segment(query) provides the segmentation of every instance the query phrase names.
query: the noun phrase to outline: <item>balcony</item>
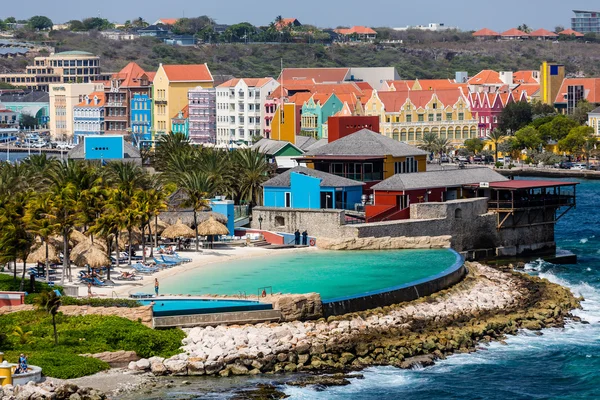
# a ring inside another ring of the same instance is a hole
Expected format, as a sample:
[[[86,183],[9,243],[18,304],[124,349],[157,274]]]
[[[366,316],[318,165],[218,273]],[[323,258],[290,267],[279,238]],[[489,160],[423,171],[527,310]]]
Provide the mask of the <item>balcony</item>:
[[[478,122],[477,120],[469,120],[458,120],[446,121],[448,120],[440,121],[429,121],[407,122],[385,122],[381,125],[386,128],[398,129],[399,128],[406,128],[429,127],[448,127],[461,126],[468,125],[477,126]]]
[[[126,107],[126,103],[124,102],[107,102],[106,105],[106,107]]]

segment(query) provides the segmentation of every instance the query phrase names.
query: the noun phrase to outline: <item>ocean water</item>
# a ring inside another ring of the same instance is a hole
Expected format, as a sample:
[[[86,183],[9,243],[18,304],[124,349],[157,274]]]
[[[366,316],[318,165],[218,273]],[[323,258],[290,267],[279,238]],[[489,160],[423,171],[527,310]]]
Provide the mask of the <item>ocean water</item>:
[[[323,251],[307,253],[292,253],[211,264],[199,269],[189,271],[161,280],[161,292],[175,294],[234,294],[245,293],[249,296],[256,296],[266,287],[266,292],[298,293],[319,292],[324,300],[389,288],[429,277],[440,273],[455,264],[457,254],[446,249],[431,250],[367,251]]]
[[[600,196],[600,181],[580,181],[578,188],[578,206],[557,223],[556,238],[559,248],[570,250],[579,256],[576,265],[554,265],[539,261],[529,263],[526,268],[527,272],[569,287],[575,294],[584,296],[583,309],[573,312],[590,324],[570,322],[564,328],[544,330],[542,337],[526,332],[507,338],[507,345],[495,343],[476,353],[451,356],[432,367],[410,370],[401,370],[391,367],[373,367],[363,371],[364,379],[353,379],[351,385],[318,391],[308,388],[303,389],[282,385],[281,389],[293,400],[385,400],[500,399],[600,399],[600,233],[598,229],[600,221],[600,211],[597,207]],[[253,386],[257,383],[278,383],[290,378],[285,376],[267,376],[263,377],[208,378],[188,379],[191,385],[144,395],[144,399],[225,399],[232,398],[237,390]]]

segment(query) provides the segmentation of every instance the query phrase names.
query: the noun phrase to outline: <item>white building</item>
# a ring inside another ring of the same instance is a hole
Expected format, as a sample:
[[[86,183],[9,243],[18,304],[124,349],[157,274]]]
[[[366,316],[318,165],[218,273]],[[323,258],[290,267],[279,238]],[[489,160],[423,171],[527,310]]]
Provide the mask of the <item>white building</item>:
[[[431,31],[435,31],[433,32],[439,31],[454,30],[458,30],[458,27],[445,26],[445,23],[430,23],[427,25],[421,25],[392,28],[397,31],[418,30]]]
[[[233,142],[244,142],[251,145],[253,136],[258,135],[265,137],[265,99],[280,85],[272,78],[254,78],[232,79],[216,87],[217,117],[217,145]]]

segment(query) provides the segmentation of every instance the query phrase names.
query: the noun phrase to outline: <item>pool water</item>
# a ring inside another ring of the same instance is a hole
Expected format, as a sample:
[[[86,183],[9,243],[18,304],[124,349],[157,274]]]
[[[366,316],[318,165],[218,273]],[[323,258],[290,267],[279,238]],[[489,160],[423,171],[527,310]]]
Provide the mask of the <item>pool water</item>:
[[[203,314],[209,313],[230,312],[253,311],[273,309],[271,304],[263,304],[255,301],[208,299],[159,299],[149,300],[139,300],[144,305],[149,305],[153,303],[153,313],[155,317],[180,315]]]
[[[436,275],[451,267],[456,261],[456,253],[445,249],[433,250],[361,251],[333,251],[297,252],[265,257],[260,257],[206,265],[201,268],[161,280],[161,292],[175,294],[210,294],[233,295],[244,293],[249,296],[256,296],[267,286],[266,293],[304,293],[315,292],[320,293],[323,300],[358,295],[368,292],[394,287]]]

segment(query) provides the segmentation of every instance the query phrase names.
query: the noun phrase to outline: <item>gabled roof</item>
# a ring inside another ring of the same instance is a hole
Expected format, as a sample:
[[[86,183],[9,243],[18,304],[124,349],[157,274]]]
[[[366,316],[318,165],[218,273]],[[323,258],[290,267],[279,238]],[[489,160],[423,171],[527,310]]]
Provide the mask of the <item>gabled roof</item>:
[[[513,74],[513,83],[518,84],[539,84],[539,77],[537,80],[535,76],[539,76],[539,71],[533,70],[525,70],[521,71],[518,71]]]
[[[204,64],[176,65],[161,65],[165,72],[170,82],[190,82],[194,81],[201,82],[213,82],[213,78],[206,63]]]
[[[515,94],[515,98],[520,99],[523,93],[525,93],[528,99],[532,97],[534,95],[539,92],[540,88],[540,84],[535,83],[533,84],[521,84],[511,91]]]
[[[304,149],[302,149],[306,152],[315,150],[324,146],[328,144],[328,139],[320,139],[315,142],[309,145]]]
[[[376,35],[377,33],[376,31],[371,28],[363,26],[354,26],[350,28],[345,28],[335,29],[334,32],[343,35],[361,34],[364,35]]]
[[[487,167],[473,168],[459,169],[403,174],[397,174],[373,186],[372,189],[376,191],[403,191],[421,189],[452,187],[457,187],[470,184],[478,184],[482,182],[494,182],[507,181],[507,178]]]
[[[427,155],[428,153],[415,147],[397,141],[367,129],[363,129],[359,131],[329,143],[319,148],[307,151],[306,156],[385,156],[390,155],[396,157],[401,157],[421,155]]]
[[[328,83],[337,82],[341,82],[345,81],[350,72],[350,68],[284,68],[277,81],[282,82],[282,76],[284,81],[300,79],[302,80],[311,79],[317,83],[330,82]]]
[[[179,112],[176,113],[172,118],[172,119],[187,119],[189,118],[189,105],[186,105],[183,109]],[[182,113],[182,117],[180,118],[179,115],[179,114],[181,112]]]
[[[261,152],[267,155],[274,155],[283,149],[288,145],[294,147],[300,154],[305,152],[297,146],[287,141],[276,140],[263,138],[252,146],[253,149],[257,149]]]
[[[567,103],[567,97],[568,86],[584,86],[584,98],[589,102],[595,104],[600,104],[600,78],[565,78],[563,82],[555,100],[555,103]]]
[[[227,81],[216,87],[220,88],[235,87],[241,80],[249,87],[262,87],[275,79],[268,77],[264,78],[235,78]]]
[[[320,187],[346,187],[361,186],[366,183],[356,181],[335,175],[328,173],[300,166],[296,167],[286,171],[263,183],[262,187],[290,187],[291,183],[291,174],[293,173],[305,175],[320,179]]]
[[[589,113],[587,114],[593,114],[595,115],[600,114],[600,107],[597,108],[593,110]]]
[[[103,92],[94,92],[86,96],[92,101],[89,105],[84,97],[84,100],[75,106],[78,107],[83,107],[87,108],[92,107],[94,108],[99,107],[104,107],[105,105],[105,93]],[[99,104],[94,104],[93,101],[94,97],[98,97],[99,102],[97,103]]]
[[[528,34],[515,28],[513,28],[506,31],[501,34],[502,37],[527,37],[530,35]]]
[[[281,18],[283,19],[279,22],[277,22],[276,21],[275,26],[278,30],[281,29],[282,29],[287,26],[294,25],[301,25],[298,19],[294,18]]]
[[[487,28],[483,28],[483,29],[477,31],[472,34],[475,37],[497,37],[501,35],[499,33],[494,31]]]
[[[305,150],[311,145],[315,143],[317,140],[312,137],[308,136],[296,135],[295,138],[295,143],[296,147],[301,148],[299,149]]]
[[[585,35],[570,28],[565,30],[564,30],[561,32],[559,32],[559,35],[563,35],[579,37],[584,37]]]
[[[473,77],[469,79],[468,83],[471,85],[482,85],[489,84],[494,85],[503,84],[502,79],[501,81],[499,72],[491,70],[483,70],[477,74]]]
[[[157,23],[160,23],[166,25],[173,25],[179,20],[176,18],[162,18],[158,20]]]
[[[136,62],[131,62],[119,72],[112,75],[112,79],[119,79],[121,87],[137,87],[141,86],[141,80],[145,77],[150,84],[152,81],[148,75]]]
[[[539,29],[530,33],[529,36],[534,37],[558,37],[559,35],[555,33],[548,30],[541,28],[543,29]]]

